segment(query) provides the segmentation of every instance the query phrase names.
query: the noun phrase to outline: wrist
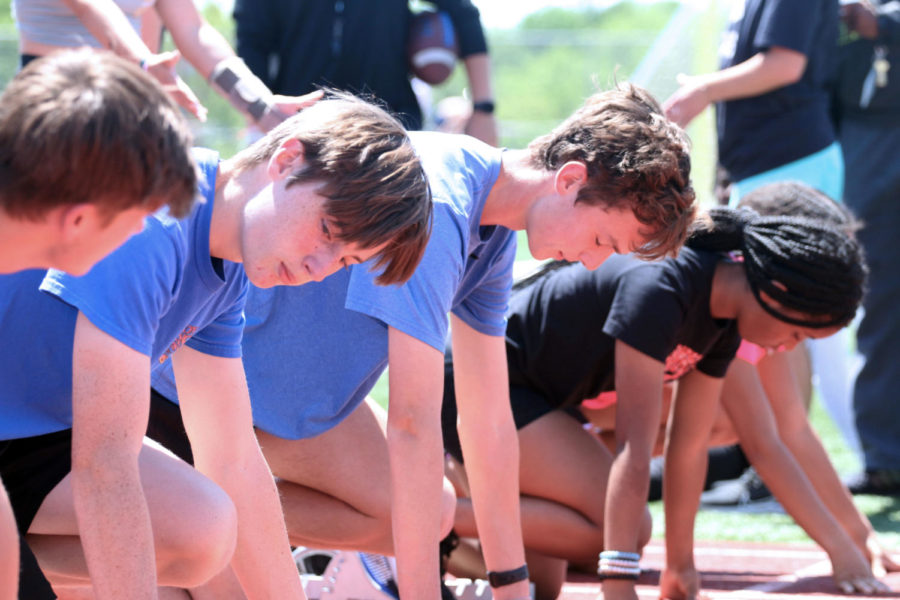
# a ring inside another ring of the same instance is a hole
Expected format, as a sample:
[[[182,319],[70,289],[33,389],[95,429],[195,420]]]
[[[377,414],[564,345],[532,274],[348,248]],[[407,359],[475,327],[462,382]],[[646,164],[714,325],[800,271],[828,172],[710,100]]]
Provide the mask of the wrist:
[[[483,100],[473,101],[472,109],[474,113],[493,114],[495,110],[495,102],[491,99],[481,99]]]
[[[528,582],[529,575],[527,563],[517,568],[503,571],[488,571],[487,576],[491,587],[495,589],[512,585],[521,582]]]

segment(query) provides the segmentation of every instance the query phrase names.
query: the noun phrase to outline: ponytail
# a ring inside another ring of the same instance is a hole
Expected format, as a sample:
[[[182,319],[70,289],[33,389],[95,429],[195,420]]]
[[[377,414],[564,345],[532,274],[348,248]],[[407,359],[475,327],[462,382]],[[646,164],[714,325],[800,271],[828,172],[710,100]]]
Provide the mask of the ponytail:
[[[862,299],[867,273],[862,248],[853,236],[844,229],[818,220],[792,216],[761,216],[748,209],[720,208],[712,208],[709,213],[696,221],[686,243],[687,247],[715,251],[739,251],[743,257],[744,268],[753,294],[766,311],[781,321],[810,328],[827,328],[846,325],[853,317]],[[761,297],[762,292],[786,309],[801,313],[805,318],[790,317]]]

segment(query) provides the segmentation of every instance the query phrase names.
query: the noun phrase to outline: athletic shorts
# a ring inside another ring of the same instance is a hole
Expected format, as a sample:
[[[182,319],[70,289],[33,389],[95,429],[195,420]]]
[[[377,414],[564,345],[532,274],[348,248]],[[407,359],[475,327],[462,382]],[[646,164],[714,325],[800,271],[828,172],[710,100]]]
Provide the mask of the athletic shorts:
[[[193,465],[193,457],[190,442],[183,423],[179,406],[168,399],[154,389],[151,389],[150,415],[148,425],[147,436],[160,444],[189,464]]]
[[[514,421],[517,430],[521,429],[545,415],[561,407],[550,402],[542,395],[528,388],[520,386],[510,386],[510,398]],[[455,398],[455,389],[452,366],[448,365],[445,369],[444,386],[444,394],[441,414],[444,449],[462,463],[462,452],[456,426],[457,420],[457,408]]]
[[[52,591],[49,583],[40,570],[35,559],[23,537],[30,526],[43,501],[71,470],[71,429],[49,434],[0,442],[0,476],[7,491],[20,535],[20,566],[19,599],[52,599],[57,597]]]

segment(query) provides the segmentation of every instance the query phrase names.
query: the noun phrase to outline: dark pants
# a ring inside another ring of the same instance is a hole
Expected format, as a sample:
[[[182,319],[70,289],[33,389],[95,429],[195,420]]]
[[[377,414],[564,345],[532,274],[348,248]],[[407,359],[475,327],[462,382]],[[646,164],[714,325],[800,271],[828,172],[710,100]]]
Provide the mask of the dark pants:
[[[864,362],[855,382],[853,403],[857,430],[863,450],[866,469],[900,470],[900,405],[896,401],[900,387],[900,372],[895,361],[900,354],[900,312],[896,306],[900,295],[900,248],[896,237],[900,231],[900,163],[897,159],[900,146],[900,127],[869,121],[863,123],[845,119],[841,125],[840,137],[846,164],[845,204],[863,221],[864,228],[857,234],[866,252],[870,270],[869,287],[863,305],[865,312],[857,333],[858,348]]]

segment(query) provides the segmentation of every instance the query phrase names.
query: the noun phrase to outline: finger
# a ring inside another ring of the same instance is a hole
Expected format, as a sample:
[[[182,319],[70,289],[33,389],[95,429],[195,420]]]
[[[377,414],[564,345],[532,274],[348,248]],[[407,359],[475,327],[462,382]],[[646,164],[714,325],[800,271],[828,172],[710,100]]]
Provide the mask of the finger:
[[[888,572],[893,572],[900,571],[900,564],[894,561],[890,554],[885,553],[880,556],[881,562],[884,568]]]
[[[848,581],[838,581],[837,585],[840,591],[845,594],[852,594],[854,591],[854,587],[852,583]]]
[[[174,68],[179,61],[182,57],[180,52],[176,50],[160,53],[159,55],[161,58],[161,64],[165,64],[168,68]]]

